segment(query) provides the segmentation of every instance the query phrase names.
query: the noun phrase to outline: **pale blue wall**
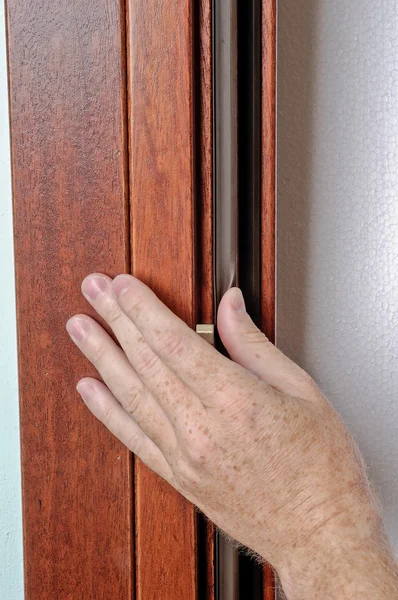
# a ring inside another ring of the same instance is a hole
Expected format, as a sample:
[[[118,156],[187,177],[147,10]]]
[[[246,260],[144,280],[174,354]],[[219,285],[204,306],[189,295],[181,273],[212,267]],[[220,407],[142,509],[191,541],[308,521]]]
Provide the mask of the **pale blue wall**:
[[[20,470],[19,429],[17,374],[16,331],[13,260],[11,187],[6,62],[5,30],[4,23],[4,5],[0,2],[0,600],[23,600],[22,537]]]

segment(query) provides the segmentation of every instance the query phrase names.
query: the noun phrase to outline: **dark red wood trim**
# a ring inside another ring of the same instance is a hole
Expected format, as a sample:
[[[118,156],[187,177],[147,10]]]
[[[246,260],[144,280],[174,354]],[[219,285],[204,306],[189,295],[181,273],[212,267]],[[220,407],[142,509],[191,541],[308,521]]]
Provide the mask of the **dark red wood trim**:
[[[131,225],[132,239],[131,252],[133,273],[148,284],[168,306],[193,328],[197,321],[197,293],[195,196],[194,81],[193,59],[194,55],[193,3],[189,0],[130,0],[128,8],[129,38],[130,155]],[[135,467],[136,514],[136,588],[137,600],[155,600],[196,599],[197,577],[196,542],[196,510],[181,495],[136,460]]]
[[[212,15],[211,10],[212,0],[200,0],[199,7],[196,47],[196,80],[197,84],[195,98],[196,103],[197,159],[198,168],[197,177],[197,194],[199,207],[198,220],[198,255],[200,306],[200,318],[202,323],[214,323],[213,274],[213,117],[212,94]]]
[[[50,0],[7,0],[7,15],[14,211],[22,462],[25,587],[25,600],[131,598],[133,585],[132,555],[133,543],[131,455],[86,409],[74,389],[79,377],[95,373],[71,342],[65,331],[65,323],[70,316],[78,312],[92,313],[80,292],[80,282],[89,272],[100,271],[113,276],[128,269],[126,142],[124,9],[117,2],[76,0],[61,3]]]
[[[263,0],[263,32],[262,39],[263,49],[262,54],[263,64],[262,71],[263,75],[262,114],[262,328],[272,342],[274,341],[275,333],[275,159],[275,148],[276,144],[275,133],[276,115],[275,111],[276,95],[276,9],[275,0]]]
[[[195,96],[196,104],[197,162],[197,200],[199,209],[197,217],[198,235],[198,270],[199,304],[198,318],[202,324],[214,324],[213,242],[213,116],[212,93],[212,0],[201,0],[197,4],[198,8],[196,33],[195,59],[196,77],[196,91]],[[199,572],[199,577],[206,577],[205,593],[207,597],[202,600],[215,600],[215,527],[212,522],[206,520],[204,524],[206,532],[205,548],[199,548],[200,552],[204,551],[206,560],[206,573]]]
[[[262,179],[262,329],[271,341],[275,341],[275,253],[275,205],[276,125],[276,0],[263,0],[262,43]],[[264,570],[264,600],[274,600],[275,592],[275,582],[271,567],[266,566]]]

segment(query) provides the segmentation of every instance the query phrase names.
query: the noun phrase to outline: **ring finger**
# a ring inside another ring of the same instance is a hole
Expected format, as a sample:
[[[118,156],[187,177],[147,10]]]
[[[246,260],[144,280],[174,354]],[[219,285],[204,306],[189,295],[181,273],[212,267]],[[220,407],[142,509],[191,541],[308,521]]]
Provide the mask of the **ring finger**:
[[[102,382],[92,378],[85,378],[78,383],[77,389],[90,411],[126,446],[135,454],[150,468],[166,480],[172,483],[173,475],[170,467],[162,453],[152,440],[148,438],[135,421],[130,417],[110,391]]]

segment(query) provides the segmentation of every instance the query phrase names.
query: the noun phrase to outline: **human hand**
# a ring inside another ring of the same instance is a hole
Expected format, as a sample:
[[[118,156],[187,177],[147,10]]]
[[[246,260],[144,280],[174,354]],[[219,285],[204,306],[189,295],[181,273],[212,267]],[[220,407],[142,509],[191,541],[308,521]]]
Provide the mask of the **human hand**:
[[[84,315],[76,315],[67,324],[68,331],[79,348],[97,369],[104,383],[92,378],[81,379],[77,389],[93,414],[151,468],[202,510],[222,530],[269,561],[278,571],[289,598],[317,597],[301,587],[303,574],[317,582],[318,590],[324,577],[323,568],[334,551],[336,570],[362,547],[386,547],[379,513],[370,490],[360,454],[342,422],[309,375],[274,347],[254,325],[245,311],[241,292],[236,288],[229,290],[221,301],[217,324],[221,339],[232,360],[223,356],[195,333],[166,307],[146,285],[131,276],[122,275],[112,280],[104,275],[92,275],[84,280],[82,287],[84,295],[97,312],[110,326],[120,344],[121,349],[96,321]],[[382,562],[388,553],[383,551],[377,559]]]

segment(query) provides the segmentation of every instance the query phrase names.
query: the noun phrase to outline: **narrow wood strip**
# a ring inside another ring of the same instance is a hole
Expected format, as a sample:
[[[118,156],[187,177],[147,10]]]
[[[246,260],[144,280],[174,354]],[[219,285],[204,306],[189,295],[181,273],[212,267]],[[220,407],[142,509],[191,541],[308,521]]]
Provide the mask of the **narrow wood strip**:
[[[196,148],[198,213],[197,217],[198,235],[198,281],[199,303],[198,318],[201,323],[214,323],[213,239],[213,117],[212,94],[212,0],[200,0],[196,5],[198,12],[195,16],[195,30],[196,34],[195,49],[196,87],[195,91],[197,144]],[[206,578],[205,592],[206,596],[205,600],[215,600],[215,525],[209,521],[205,522],[206,533],[205,548],[199,548],[199,552],[204,551],[206,573],[199,572],[200,577]],[[204,518],[199,514],[198,519]]]
[[[275,0],[263,0],[263,65],[262,69],[263,77],[262,110],[262,242],[262,329],[273,342],[275,335],[275,129],[276,117],[275,113],[276,51],[276,11]]]
[[[216,528],[213,523],[209,522],[207,524],[207,589],[207,593],[206,600],[214,600],[215,598],[216,581],[215,580],[215,550],[216,552],[215,543]]]
[[[194,160],[193,3],[189,0],[130,0],[128,7],[129,43],[130,142],[132,261],[132,272],[150,286],[166,304],[192,327],[196,324],[197,308],[195,240],[195,193]],[[194,507],[179,494],[137,460],[135,466],[136,512],[136,596],[138,600],[174,600],[178,598],[192,600],[196,598],[197,575],[196,568],[196,513]]]
[[[71,342],[65,331],[65,323],[73,313],[92,312],[80,294],[80,284],[84,276],[93,271],[101,271],[113,276],[127,269],[128,243],[126,220],[127,199],[123,15],[117,2],[80,0],[58,3],[51,0],[7,0],[7,7],[15,243],[22,461],[25,592],[26,600],[110,598],[130,599],[132,591],[132,490],[131,455],[85,408],[75,391],[76,382],[83,375],[95,373]]]
[[[276,0],[263,0],[262,37],[262,79],[262,176],[262,329],[271,341],[275,341],[275,234],[275,164],[276,86]],[[271,567],[265,566],[263,573],[263,580],[264,600],[274,600],[275,594],[275,581]]]
[[[276,589],[275,582],[275,575],[273,570],[271,566],[266,565],[263,569],[263,600],[275,600]]]
[[[212,94],[212,0],[201,0],[198,4],[199,8],[196,48],[196,57],[195,66],[197,73],[195,98],[196,102],[197,134],[197,163],[198,167],[197,178],[197,193],[199,210],[197,219],[199,232],[198,239],[199,246],[198,257],[200,303],[199,307],[201,323],[214,323],[213,262],[213,117]]]

